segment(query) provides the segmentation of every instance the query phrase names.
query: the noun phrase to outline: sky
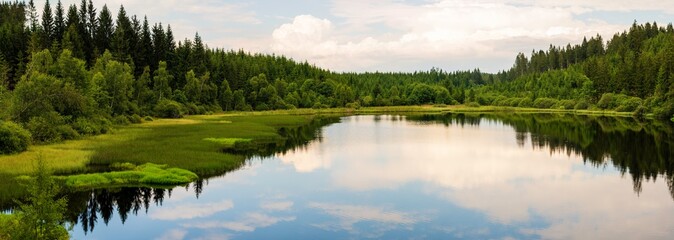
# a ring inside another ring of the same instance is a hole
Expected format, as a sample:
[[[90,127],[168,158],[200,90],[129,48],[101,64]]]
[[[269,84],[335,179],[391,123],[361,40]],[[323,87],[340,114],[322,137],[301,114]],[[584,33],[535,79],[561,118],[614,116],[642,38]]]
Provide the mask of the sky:
[[[674,18],[674,1],[650,0],[633,1],[627,0],[508,0],[499,1],[469,0],[215,0],[164,0],[160,1],[96,0],[94,4],[99,11],[105,2],[115,15],[122,4],[129,15],[147,16],[149,21],[170,24],[177,40],[194,37],[196,31],[210,48],[241,49],[253,53],[264,53],[288,56],[298,61],[307,61],[317,66],[340,72],[388,71],[405,72],[428,70],[433,67],[450,71],[480,68],[484,72],[495,72],[510,68],[518,52],[530,53],[535,49],[548,49],[549,45],[579,44],[585,36],[590,37],[600,34],[607,41],[616,33],[628,29],[633,22],[642,23],[656,21],[663,27]],[[64,5],[79,4],[80,0],[61,0]],[[34,3],[41,9],[45,1],[39,0]],[[52,7],[57,3],[51,0]]]

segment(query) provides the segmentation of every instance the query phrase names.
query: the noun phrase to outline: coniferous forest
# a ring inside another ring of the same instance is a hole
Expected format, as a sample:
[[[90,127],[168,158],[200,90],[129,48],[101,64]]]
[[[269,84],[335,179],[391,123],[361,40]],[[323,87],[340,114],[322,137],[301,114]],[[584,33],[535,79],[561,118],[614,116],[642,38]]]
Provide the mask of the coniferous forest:
[[[78,5],[65,6],[59,1],[37,6],[32,2],[0,2],[0,133],[0,137],[14,138],[0,153],[25,151],[28,142],[47,143],[107,132],[112,124],[138,122],[145,116],[174,118],[189,114],[201,114],[224,111],[257,111],[278,109],[416,105],[479,105],[565,109],[611,110],[670,119],[674,114],[674,30],[671,23],[663,27],[655,23],[633,24],[630,28],[607,39],[597,35],[576,45],[556,46],[517,55],[512,68],[496,73],[483,73],[478,69],[450,72],[434,68],[427,71],[412,72],[338,73],[281,56],[258,54],[207,46],[197,32],[193,39],[175,39],[170,24],[151,23],[146,16],[130,16],[122,6],[117,13],[110,12],[107,6],[97,7],[89,0],[84,0]]]

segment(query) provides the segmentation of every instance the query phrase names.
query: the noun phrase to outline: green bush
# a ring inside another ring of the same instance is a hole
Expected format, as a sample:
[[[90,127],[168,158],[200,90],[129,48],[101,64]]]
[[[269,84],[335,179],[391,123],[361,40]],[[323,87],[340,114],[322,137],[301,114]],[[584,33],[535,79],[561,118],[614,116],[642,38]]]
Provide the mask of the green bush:
[[[347,108],[356,109],[360,109],[361,107],[359,102],[354,102],[350,103],[347,103],[345,107]]]
[[[317,102],[311,107],[314,109],[322,109],[329,108],[329,106],[325,104],[319,103],[321,102]]]
[[[574,107],[574,109],[579,110],[585,110],[589,108],[589,103],[587,101],[583,100],[579,101]]]
[[[124,115],[119,115],[113,118],[113,123],[119,125],[127,125],[131,124],[131,121]]]
[[[468,107],[480,107],[480,104],[476,102],[470,102],[465,105]]]
[[[159,101],[154,110],[156,116],[164,118],[180,118],[184,115],[183,107],[181,104],[175,101],[171,100],[164,99],[160,101]]]
[[[130,116],[129,115],[128,119],[131,123],[135,124],[139,124],[142,123],[142,119],[138,114],[134,114]]]
[[[622,100],[618,103],[619,105],[615,109],[616,111],[623,112],[633,112],[637,110],[642,104],[643,102],[640,98],[636,97],[630,97],[623,99],[619,99]]]
[[[150,116],[146,116],[146,118],[145,116],[143,120],[146,121],[154,121],[154,119]]]
[[[99,117],[94,119],[84,118],[79,118],[74,121],[71,125],[74,130],[81,135],[96,135],[104,133],[107,133],[111,126],[111,122],[107,119],[102,117]]]
[[[598,101],[597,105],[600,109],[609,110],[615,110],[621,112],[633,112],[637,110],[644,102],[641,98],[636,97],[632,97],[622,94],[607,93],[602,95],[601,99]]]
[[[27,124],[26,127],[30,132],[32,136],[33,142],[40,143],[50,143],[57,142],[62,140],[61,132],[59,128],[63,123],[63,119],[58,113],[54,112],[50,112],[42,116],[32,117]]]
[[[199,110],[197,105],[193,103],[187,103],[184,105],[187,112],[187,114],[191,115],[195,115],[199,114]]]
[[[107,133],[110,130],[112,126],[112,122],[107,118],[100,116],[96,117],[93,120],[98,127],[100,135],[101,134]]]
[[[559,100],[555,107],[561,109],[575,109],[573,108],[577,105],[575,101],[573,100]]]
[[[0,154],[9,154],[22,152],[27,150],[31,140],[31,136],[29,132],[16,123],[10,122],[0,121]]]
[[[56,128],[62,140],[71,140],[76,139],[80,137],[80,134],[70,126],[68,125],[61,125]]]
[[[259,104],[255,107],[256,112],[257,111],[265,111],[270,110],[270,109],[267,104],[263,103]]]
[[[546,109],[552,108],[554,106],[558,103],[558,101],[554,99],[548,98],[537,98],[533,103],[533,107],[537,108]]]
[[[627,96],[621,94],[609,93],[605,93],[601,95],[601,97],[597,103],[597,107],[601,108],[600,109],[609,110],[616,109],[614,108],[618,107],[618,102],[619,102],[621,98],[626,98]]]
[[[519,107],[525,108],[528,107],[532,107],[534,103],[533,102],[530,98],[520,98],[518,103],[514,106]]]
[[[99,134],[100,130],[100,127],[95,125],[93,122],[86,118],[77,118],[72,124],[73,129],[75,129],[79,134],[84,135],[92,135]]]
[[[655,118],[662,119],[666,119],[672,116],[674,116],[674,104],[667,102],[665,102],[662,106],[654,107],[653,108],[653,113],[655,117]]]

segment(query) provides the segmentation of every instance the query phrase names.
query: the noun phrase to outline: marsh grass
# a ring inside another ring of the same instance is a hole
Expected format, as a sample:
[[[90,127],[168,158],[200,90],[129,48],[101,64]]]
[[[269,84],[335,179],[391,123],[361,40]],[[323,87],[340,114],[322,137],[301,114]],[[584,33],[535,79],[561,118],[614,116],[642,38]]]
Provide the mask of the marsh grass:
[[[132,186],[145,185],[159,186],[164,185],[169,186],[189,183],[198,179],[196,174],[186,170],[177,168],[169,168],[165,165],[146,163],[130,170],[110,172],[74,175],[59,177],[64,182],[67,187],[78,189],[84,189],[104,187],[123,186],[134,185]],[[129,166],[128,162],[125,166]]]
[[[181,119],[158,119],[154,121],[122,127],[107,134],[54,144],[31,146],[27,151],[20,154],[0,156],[0,175],[9,176],[26,175],[31,173],[38,155],[42,155],[46,165],[58,175],[85,173],[90,165],[110,166],[116,163],[130,163],[138,166],[147,163],[161,164],[184,169],[205,176],[213,175],[236,169],[243,165],[245,157],[240,155],[222,153],[223,144],[247,140],[266,140],[279,138],[278,128],[300,126],[311,121],[314,115],[309,115],[275,112],[265,112],[263,113],[240,113],[215,115],[191,116]],[[219,139],[223,141],[204,141],[204,139]]]
[[[238,142],[251,142],[252,140],[253,139],[235,138],[205,138],[202,140],[206,141],[213,142],[223,145],[225,147],[233,147]]]

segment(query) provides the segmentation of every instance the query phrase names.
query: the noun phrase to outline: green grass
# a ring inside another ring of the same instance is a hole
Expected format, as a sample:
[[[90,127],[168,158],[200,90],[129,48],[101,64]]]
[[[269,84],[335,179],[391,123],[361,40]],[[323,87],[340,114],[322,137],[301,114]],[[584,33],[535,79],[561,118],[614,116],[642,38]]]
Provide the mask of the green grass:
[[[230,147],[234,146],[237,142],[251,142],[252,140],[253,139],[235,138],[205,138],[203,140],[220,144],[226,147]]]
[[[241,166],[245,160],[244,156],[222,153],[223,142],[217,141],[204,141],[204,139],[220,139],[225,142],[243,140],[261,140],[279,138],[277,131],[282,127],[300,126],[309,123],[315,115],[309,115],[278,112],[256,112],[198,116],[191,116],[181,119],[161,119],[141,124],[125,126],[107,134],[54,144],[31,146],[29,150],[20,154],[0,156],[0,176],[30,175],[34,168],[36,159],[41,156],[49,167],[54,170],[56,174],[63,175],[86,172],[90,164],[109,166],[115,163],[131,163],[138,166],[147,163],[163,164],[192,171],[202,176],[216,174],[235,169]]]
[[[83,189],[118,186],[137,186],[141,185],[158,186],[171,186],[189,183],[198,179],[197,175],[187,170],[176,168],[169,168],[165,165],[160,165],[148,163],[143,165],[135,167],[130,170],[101,173],[84,174],[59,177],[67,187],[78,189]],[[123,166],[127,168],[131,165],[127,163]]]
[[[288,126],[300,126],[309,122],[314,116],[294,115],[238,115],[229,115],[193,116],[184,120],[188,122],[197,122],[193,124],[162,124],[156,125],[157,120],[150,125],[144,124],[130,127],[133,136],[126,140],[112,143],[97,150],[91,157],[91,164],[108,165],[118,162],[127,162],[139,165],[146,163],[164,164],[194,172],[202,176],[208,176],[239,168],[245,160],[244,156],[226,153],[221,150],[228,145],[232,145],[238,141],[248,141],[280,138],[277,132],[279,127]]]

